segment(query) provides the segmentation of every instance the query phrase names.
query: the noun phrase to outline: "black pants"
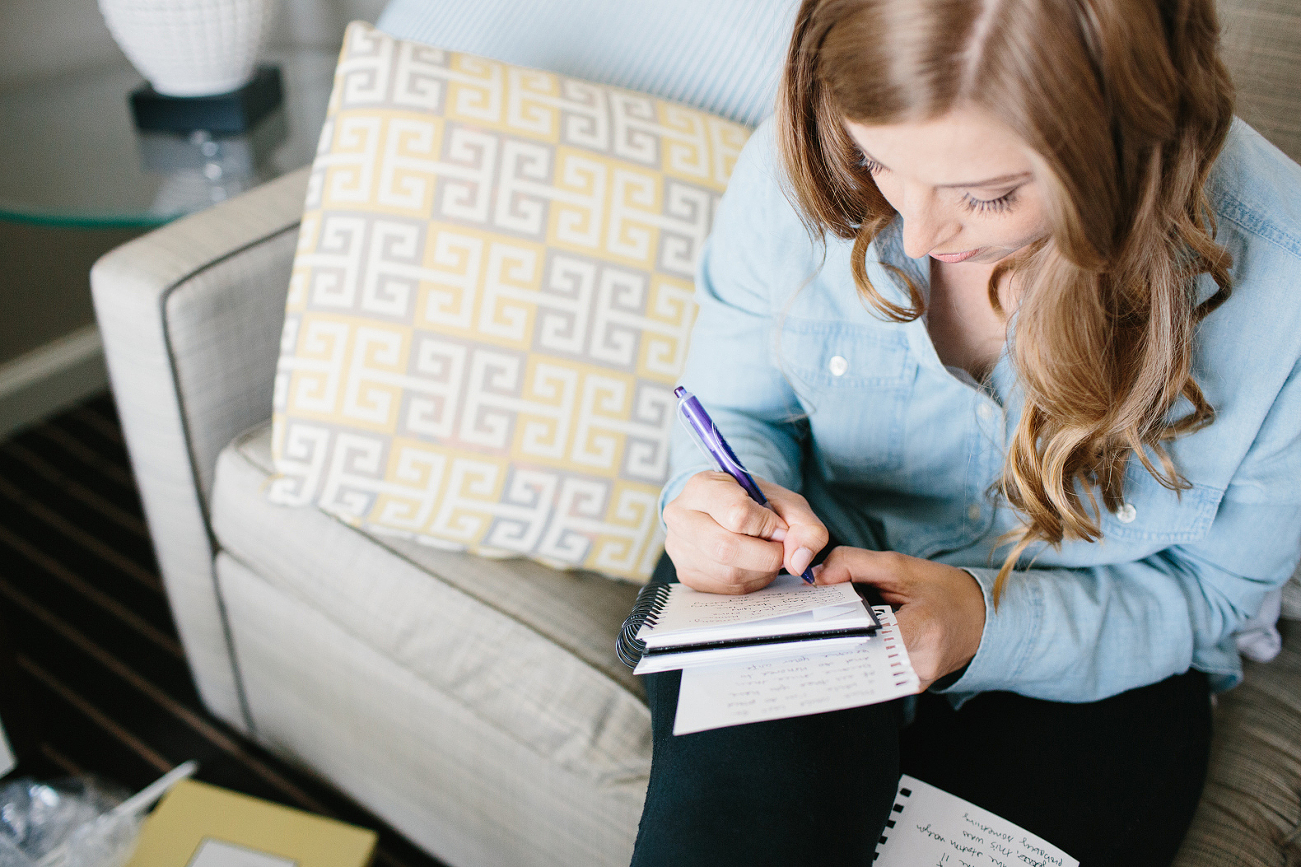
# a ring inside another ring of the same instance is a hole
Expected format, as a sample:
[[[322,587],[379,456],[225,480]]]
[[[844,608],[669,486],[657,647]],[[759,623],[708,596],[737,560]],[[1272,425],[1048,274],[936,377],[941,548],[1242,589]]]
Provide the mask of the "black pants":
[[[993,812],[1054,843],[1088,867],[1162,867],[1172,861],[1201,794],[1211,738],[1209,690],[1204,673],[1190,672],[1095,703],[1062,703],[1031,699],[1010,693],[983,693],[954,712],[942,696],[921,695],[913,722],[905,726],[900,701],[673,737],[680,672],[668,672],[645,677],[652,714],[653,756],[650,781],[632,867],[869,865],[903,771]]]

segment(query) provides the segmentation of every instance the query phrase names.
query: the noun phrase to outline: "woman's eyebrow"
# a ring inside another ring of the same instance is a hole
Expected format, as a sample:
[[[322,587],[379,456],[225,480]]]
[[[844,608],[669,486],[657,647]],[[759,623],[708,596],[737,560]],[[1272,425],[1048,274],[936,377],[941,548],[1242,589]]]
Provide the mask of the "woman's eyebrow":
[[[954,183],[937,185],[937,188],[979,188],[997,186],[1033,177],[1031,170],[994,177],[977,182]],[[873,157],[859,145],[858,149],[865,161],[870,161],[888,171],[888,167]]]
[[[977,182],[970,182],[936,185],[940,188],[987,187],[1001,185],[1030,178],[1033,172],[1026,171],[1023,172],[1005,175],[987,179]]]

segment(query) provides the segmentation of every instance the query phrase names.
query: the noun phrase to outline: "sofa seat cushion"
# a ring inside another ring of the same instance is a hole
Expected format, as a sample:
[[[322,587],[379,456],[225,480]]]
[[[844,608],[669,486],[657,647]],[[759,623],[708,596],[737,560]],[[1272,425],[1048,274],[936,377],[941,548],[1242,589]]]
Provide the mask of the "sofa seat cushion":
[[[1207,867],[1232,864],[1244,867],[1273,867],[1301,864],[1301,622],[1285,619],[1278,621],[1283,640],[1281,653],[1271,663],[1244,662],[1244,683],[1219,697],[1214,718],[1214,737],[1206,784],[1199,807],[1174,867]]]
[[[459,700],[475,714],[566,769],[610,782],[645,776],[650,763],[649,716],[640,685],[614,655],[616,633],[640,588],[583,571],[557,571],[527,560],[491,560],[365,533],[315,508],[275,506],[264,495],[273,475],[268,424],[239,436],[218,457],[211,516],[219,547],[283,593],[302,601],[435,688]]]

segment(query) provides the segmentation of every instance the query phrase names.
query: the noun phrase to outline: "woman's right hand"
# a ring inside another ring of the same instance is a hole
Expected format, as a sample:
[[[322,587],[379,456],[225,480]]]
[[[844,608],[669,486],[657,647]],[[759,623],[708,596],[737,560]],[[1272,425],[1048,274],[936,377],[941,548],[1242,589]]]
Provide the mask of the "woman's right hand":
[[[769,501],[770,509],[753,501],[729,474],[707,470],[690,478],[680,494],[664,508],[664,519],[668,530],[665,546],[681,582],[699,591],[727,594],[744,594],[768,586],[782,567],[799,576],[828,541],[828,532],[801,495],[756,477],[756,481]]]

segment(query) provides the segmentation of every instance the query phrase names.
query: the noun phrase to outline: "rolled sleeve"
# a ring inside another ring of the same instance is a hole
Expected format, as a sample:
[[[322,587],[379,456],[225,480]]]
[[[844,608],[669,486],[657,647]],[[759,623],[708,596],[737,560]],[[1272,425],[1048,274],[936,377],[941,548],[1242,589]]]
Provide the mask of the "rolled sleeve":
[[[1012,572],[996,607],[992,591],[997,568],[966,568],[980,585],[986,601],[986,623],[979,648],[962,676],[942,689],[957,705],[981,691],[1005,690],[1049,701],[1094,702],[1130,689],[1154,683],[1194,667],[1209,673],[1216,689],[1226,689],[1240,681],[1241,670],[1233,640],[1233,631],[1253,614],[1267,592],[1287,578],[1261,582],[1234,575],[1184,551],[1172,550],[1139,562],[1112,567],[1019,570]]]
[[[1270,397],[1251,444],[1218,502],[1206,535],[1132,562],[1082,568],[1032,568],[1012,572],[996,607],[991,594],[997,568],[966,568],[981,586],[986,602],[986,624],[977,653],[961,676],[941,689],[957,704],[984,690],[1008,690],[1032,697],[1061,701],[1094,701],[1195,668],[1207,673],[1215,690],[1229,689],[1242,679],[1234,633],[1255,617],[1268,597],[1289,579],[1301,558],[1301,434],[1301,363],[1297,362]]]
[[[981,640],[976,653],[960,677],[943,688],[932,690],[950,695],[959,704],[978,692],[1007,686],[992,686],[1006,682],[1022,669],[1032,637],[1040,633],[1043,614],[1042,594],[1032,585],[1024,585],[1017,605],[1007,605],[1006,596],[996,608],[992,590],[997,569],[964,568],[980,585],[985,604],[986,618]]]

